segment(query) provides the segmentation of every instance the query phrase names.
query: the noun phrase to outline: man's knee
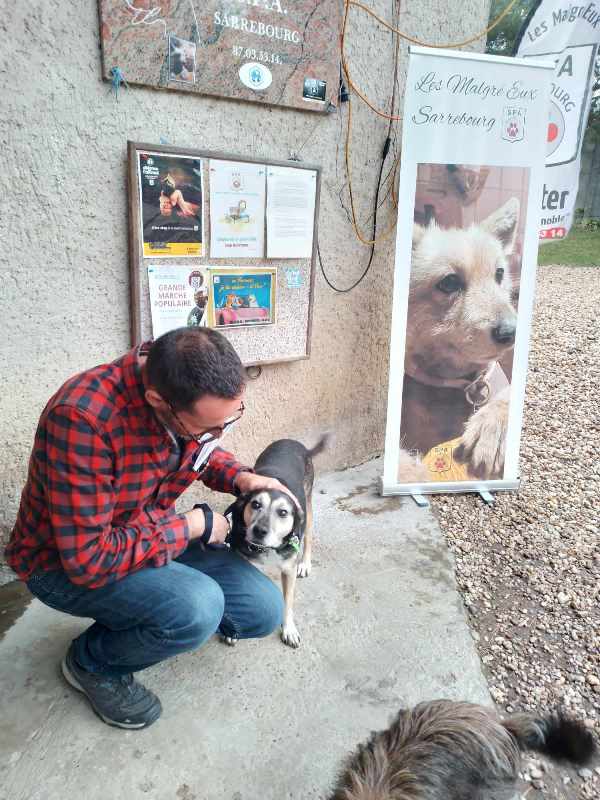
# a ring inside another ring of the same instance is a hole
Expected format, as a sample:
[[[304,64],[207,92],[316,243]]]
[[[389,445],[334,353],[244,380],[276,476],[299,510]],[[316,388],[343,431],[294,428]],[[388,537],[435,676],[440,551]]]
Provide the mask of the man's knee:
[[[176,617],[169,629],[163,631],[164,638],[171,642],[175,649],[180,653],[198,648],[216,632],[222,620],[224,611],[224,596],[220,587],[213,579],[195,572],[189,579],[185,581],[178,602],[178,607]]]

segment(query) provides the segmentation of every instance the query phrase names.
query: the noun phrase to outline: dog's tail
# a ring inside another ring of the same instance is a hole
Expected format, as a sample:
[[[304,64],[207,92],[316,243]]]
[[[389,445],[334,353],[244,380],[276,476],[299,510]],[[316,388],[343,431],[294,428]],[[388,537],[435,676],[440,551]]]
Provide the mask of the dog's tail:
[[[328,446],[332,440],[332,436],[331,432],[326,432],[321,435],[319,440],[313,448],[308,450],[308,455],[313,458],[323,452]]]
[[[544,716],[524,713],[514,714],[502,721],[503,726],[515,740],[520,750],[534,750],[556,761],[565,761],[578,765],[588,764],[597,754],[597,748],[592,734],[582,723],[559,712],[554,712]]]

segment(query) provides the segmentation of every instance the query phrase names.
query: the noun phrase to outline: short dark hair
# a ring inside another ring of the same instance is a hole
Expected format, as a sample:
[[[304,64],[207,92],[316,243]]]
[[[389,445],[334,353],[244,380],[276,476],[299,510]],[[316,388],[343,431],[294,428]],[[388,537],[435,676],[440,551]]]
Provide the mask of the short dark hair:
[[[245,371],[240,359],[233,347],[223,335],[209,328],[192,328],[184,327],[167,332],[154,341],[149,350],[146,365],[147,382],[168,402],[177,410],[185,410],[203,396],[211,395],[226,399],[233,399],[241,393],[246,383]]]

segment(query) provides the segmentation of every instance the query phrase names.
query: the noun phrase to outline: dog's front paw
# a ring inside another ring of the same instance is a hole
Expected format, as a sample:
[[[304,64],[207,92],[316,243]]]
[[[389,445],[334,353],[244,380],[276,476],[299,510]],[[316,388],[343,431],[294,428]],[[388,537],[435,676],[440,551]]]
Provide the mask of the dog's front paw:
[[[237,644],[238,640],[237,638],[226,636],[221,636],[221,641],[225,644],[231,647],[235,646]]]
[[[453,454],[456,460],[466,464],[469,474],[478,479],[502,478],[504,471],[509,395],[510,387],[506,388],[492,401],[481,408],[470,417],[466,424],[464,433]]]
[[[281,635],[282,641],[287,645],[291,647],[296,648],[300,645],[301,637],[297,628],[296,627],[293,621],[283,625]]]
[[[297,576],[301,578],[308,577],[311,571],[311,560],[303,560],[298,563],[297,570]]]

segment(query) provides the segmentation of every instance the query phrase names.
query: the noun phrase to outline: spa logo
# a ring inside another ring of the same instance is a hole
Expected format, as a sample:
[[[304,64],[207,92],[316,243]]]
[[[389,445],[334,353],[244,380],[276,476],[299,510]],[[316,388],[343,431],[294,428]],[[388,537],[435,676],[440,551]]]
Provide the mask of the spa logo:
[[[254,62],[250,62],[241,66],[239,70],[240,79],[245,86],[256,91],[266,90],[272,84],[272,74],[268,67],[262,64]]]
[[[507,106],[503,110],[503,115],[501,131],[503,139],[510,142],[515,142],[523,140],[525,135],[525,125],[526,109],[522,107]]]
[[[243,178],[242,173],[235,171],[230,174],[230,190],[236,192],[242,191],[244,187]]]

